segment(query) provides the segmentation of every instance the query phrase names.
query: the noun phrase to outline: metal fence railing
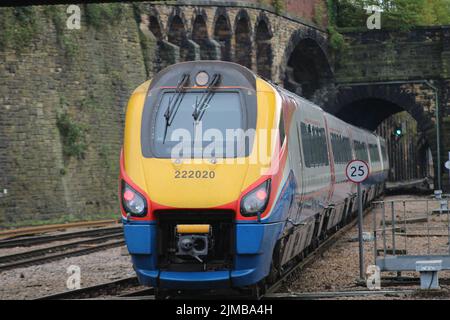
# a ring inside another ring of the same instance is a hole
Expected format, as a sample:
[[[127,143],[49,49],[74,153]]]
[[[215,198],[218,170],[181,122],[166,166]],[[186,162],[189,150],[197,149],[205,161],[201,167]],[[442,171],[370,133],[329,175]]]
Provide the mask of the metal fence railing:
[[[441,261],[442,270],[450,270],[450,220],[449,207],[450,199],[402,199],[373,202],[374,210],[372,210],[372,228],[374,261],[381,271],[416,271],[417,262],[426,261]]]

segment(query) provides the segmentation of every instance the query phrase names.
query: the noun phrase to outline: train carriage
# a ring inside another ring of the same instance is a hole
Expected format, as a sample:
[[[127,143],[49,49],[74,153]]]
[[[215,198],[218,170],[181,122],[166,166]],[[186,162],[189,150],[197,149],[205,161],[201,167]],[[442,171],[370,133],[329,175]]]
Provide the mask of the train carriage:
[[[352,126],[326,113],[318,106],[262,79],[246,68],[230,62],[212,61],[197,61],[177,64],[165,69],[135,90],[127,106],[123,150],[121,155],[119,194],[126,242],[140,283],[162,289],[205,289],[258,287],[271,282],[285,272],[294,261],[348,221],[355,211],[355,189],[345,176],[345,167],[348,161],[358,158],[369,163],[372,175],[363,187],[368,202],[381,193],[388,166],[383,138]]]

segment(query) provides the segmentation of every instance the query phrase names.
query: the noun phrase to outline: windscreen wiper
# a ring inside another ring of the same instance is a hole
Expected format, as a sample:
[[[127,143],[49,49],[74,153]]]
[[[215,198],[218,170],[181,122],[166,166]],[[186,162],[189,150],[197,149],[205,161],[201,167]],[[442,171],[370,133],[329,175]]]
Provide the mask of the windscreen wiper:
[[[163,141],[163,145],[166,139],[168,128],[172,123],[174,119],[184,97],[185,92],[184,89],[189,79],[189,74],[183,74],[183,75],[177,86],[176,92],[174,94],[169,100],[168,105],[165,111],[164,116],[166,120]]]
[[[209,103],[213,97],[215,93],[214,87],[218,84],[219,84],[221,78],[220,74],[214,74],[213,78],[206,90],[203,94],[198,102],[196,100],[194,111],[192,115],[194,119],[195,123],[200,122],[203,117],[205,113],[206,109],[208,109],[209,105]]]

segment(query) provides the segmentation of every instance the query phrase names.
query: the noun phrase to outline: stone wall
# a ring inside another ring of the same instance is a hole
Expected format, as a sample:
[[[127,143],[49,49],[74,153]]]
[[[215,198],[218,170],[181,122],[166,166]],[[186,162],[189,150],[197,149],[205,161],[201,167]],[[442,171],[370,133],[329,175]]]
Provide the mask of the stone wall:
[[[0,190],[7,189],[7,194],[0,197],[0,227],[21,224],[28,224],[107,217],[118,217],[117,184],[119,151],[121,145],[125,106],[132,90],[146,79],[147,74],[142,43],[132,7],[128,5],[120,5],[119,12],[109,24],[99,19],[95,25],[87,21],[88,6],[81,7],[83,12],[81,30],[69,30],[64,27],[67,6],[33,7],[26,14],[34,30],[28,30],[27,41],[21,43],[20,33],[24,27],[16,16],[22,14],[21,8],[0,8],[0,20],[10,24],[11,32],[8,36],[2,34],[2,46],[0,50]],[[152,41],[145,41],[147,53],[152,54]],[[94,16],[102,8],[92,6],[90,14]]]

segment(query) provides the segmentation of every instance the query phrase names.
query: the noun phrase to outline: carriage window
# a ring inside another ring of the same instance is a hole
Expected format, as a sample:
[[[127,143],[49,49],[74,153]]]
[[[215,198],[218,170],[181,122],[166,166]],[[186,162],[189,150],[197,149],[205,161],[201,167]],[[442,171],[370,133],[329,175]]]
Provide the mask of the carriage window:
[[[301,132],[302,146],[305,164],[308,168],[324,166],[328,166],[329,164],[328,154],[325,129],[310,124],[306,124],[302,122],[301,125]]]
[[[372,162],[380,162],[380,158],[379,151],[377,145],[373,144],[369,144],[370,157]]]
[[[335,163],[338,164],[345,164],[349,162],[352,158],[350,140],[349,138],[341,135],[341,134],[332,133],[330,134],[331,138],[331,141],[334,158]]]
[[[359,160],[368,161],[368,154],[367,150],[366,143],[358,141],[354,141],[354,143],[356,158]]]
[[[279,129],[280,143],[280,147],[282,146],[285,138],[285,134],[284,117],[283,115],[284,113],[282,109],[281,111],[279,123]]]

